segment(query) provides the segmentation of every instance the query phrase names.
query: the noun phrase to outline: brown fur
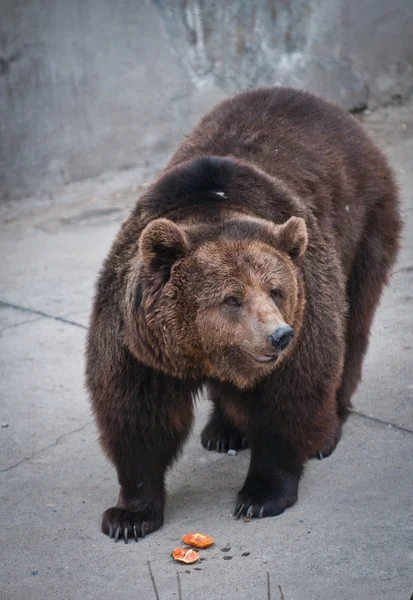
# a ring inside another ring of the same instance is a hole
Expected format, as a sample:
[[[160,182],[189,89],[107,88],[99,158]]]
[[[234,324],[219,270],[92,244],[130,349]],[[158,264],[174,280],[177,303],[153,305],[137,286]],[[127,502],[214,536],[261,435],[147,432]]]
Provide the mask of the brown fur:
[[[194,396],[206,384],[215,408],[202,434],[202,444],[209,449],[251,448],[251,462],[247,479],[239,495],[236,515],[263,516],[277,515],[295,502],[304,461],[319,454],[328,456],[336,446],[358,382],[374,313],[397,253],[400,225],[396,187],[386,160],[352,117],[337,107],[310,94],[290,89],[277,88],[245,92],[221,103],[204,118],[179,148],[157,181],[142,196],[114,242],[98,282],[87,347],[87,380],[104,450],[116,466],[121,488],[118,505],[104,512],[102,530],[116,537],[140,536],[159,527],[163,521],[165,471],[177,455],[192,425]],[[287,349],[274,351],[272,333],[287,322],[295,333]]]

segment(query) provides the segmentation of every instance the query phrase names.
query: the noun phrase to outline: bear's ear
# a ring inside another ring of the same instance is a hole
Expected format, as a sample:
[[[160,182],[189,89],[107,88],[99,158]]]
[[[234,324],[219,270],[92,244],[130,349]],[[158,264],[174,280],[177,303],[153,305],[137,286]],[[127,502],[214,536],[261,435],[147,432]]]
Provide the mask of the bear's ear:
[[[275,226],[275,231],[276,247],[282,251],[287,253],[294,260],[303,256],[307,248],[308,242],[308,235],[306,223],[303,218],[293,216],[287,221],[284,224]]]
[[[155,272],[163,275],[165,280],[168,280],[174,263],[179,259],[185,256],[189,249],[189,242],[184,230],[176,224],[168,219],[160,218],[148,224],[141,234],[139,246],[144,265],[147,270],[151,272]]]

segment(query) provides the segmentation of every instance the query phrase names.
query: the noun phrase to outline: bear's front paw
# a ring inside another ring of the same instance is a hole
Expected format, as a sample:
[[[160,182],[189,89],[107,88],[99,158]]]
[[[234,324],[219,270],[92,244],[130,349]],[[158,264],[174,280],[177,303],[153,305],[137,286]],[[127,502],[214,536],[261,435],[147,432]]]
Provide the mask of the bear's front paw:
[[[280,515],[297,501],[298,493],[298,486],[299,478],[293,475],[287,474],[281,474],[276,477],[270,479],[254,478],[248,479],[240,491],[238,495],[234,516],[238,519],[243,516],[248,519]]]
[[[201,433],[201,442],[203,447],[208,450],[215,450],[218,452],[226,452],[229,450],[241,450],[247,448],[248,444],[247,442],[233,425],[222,420],[212,418]]]
[[[158,509],[150,508],[146,502],[141,501],[131,508],[116,506],[108,509],[103,513],[102,520],[102,531],[116,542],[122,537],[127,544],[129,538],[134,538],[137,543],[139,537],[144,538],[146,534],[150,533],[161,527],[163,523],[163,512]],[[142,503],[142,509],[138,506]]]

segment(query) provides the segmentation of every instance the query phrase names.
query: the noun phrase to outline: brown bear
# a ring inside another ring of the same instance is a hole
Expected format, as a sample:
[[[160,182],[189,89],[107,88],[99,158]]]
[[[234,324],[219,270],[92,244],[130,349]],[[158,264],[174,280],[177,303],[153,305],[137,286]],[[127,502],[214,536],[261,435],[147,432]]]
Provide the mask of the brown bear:
[[[338,107],[309,93],[283,87],[243,92],[222,102],[203,118],[181,145],[157,180],[145,191],[115,240],[98,281],[88,337],[86,376],[103,448],[117,470],[120,487],[118,504],[104,512],[102,530],[114,538],[142,537],[162,526],[165,500],[165,472],[177,456],[192,426],[194,397],[205,387],[213,404],[212,415],[202,434],[202,445],[209,450],[251,449],[250,467],[236,504],[235,515],[260,518],[279,514],[295,503],[304,463],[312,457],[327,457],[337,445],[361,372],[374,312],[396,256],[401,225],[396,188],[388,163],[354,117]]]

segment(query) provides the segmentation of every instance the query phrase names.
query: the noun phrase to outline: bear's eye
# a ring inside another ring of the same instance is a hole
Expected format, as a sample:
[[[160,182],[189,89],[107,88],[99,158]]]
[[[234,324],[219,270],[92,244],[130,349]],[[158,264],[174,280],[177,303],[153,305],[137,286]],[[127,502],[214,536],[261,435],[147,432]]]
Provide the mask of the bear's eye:
[[[270,295],[274,303],[278,303],[282,300],[283,296],[283,293],[281,289],[275,288],[276,289],[271,290]]]
[[[228,305],[235,306],[241,306],[241,304],[240,300],[233,296],[228,296],[230,297],[225,298],[224,303]]]

